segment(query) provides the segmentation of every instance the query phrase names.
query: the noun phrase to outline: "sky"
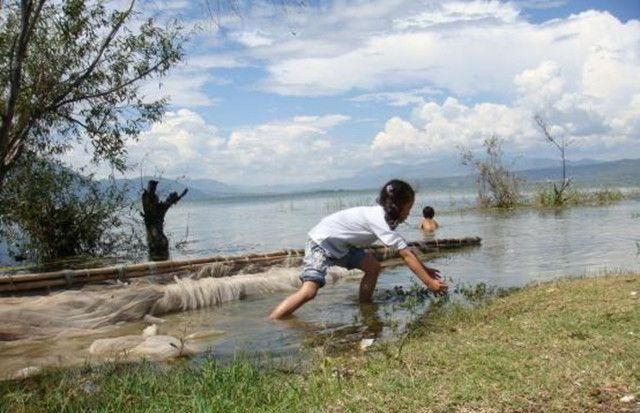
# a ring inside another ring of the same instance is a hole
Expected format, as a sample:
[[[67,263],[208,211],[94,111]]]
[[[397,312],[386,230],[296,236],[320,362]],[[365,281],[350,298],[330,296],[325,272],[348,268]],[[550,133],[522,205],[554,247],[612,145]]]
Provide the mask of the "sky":
[[[405,1],[401,0],[344,1],[308,1],[301,5],[284,0],[238,2],[237,10],[217,9],[218,0],[141,0],[136,3],[141,16],[164,21],[177,18],[192,34],[186,46],[185,60],[164,78],[145,83],[140,90],[150,99],[166,96],[171,100],[163,119],[141,134],[138,141],[127,144],[132,176],[149,175],[213,179],[231,184],[274,185],[313,182],[351,176],[356,172],[385,163],[415,164],[444,159],[454,159],[463,149],[480,150],[484,139],[493,135],[502,139],[505,153],[517,156],[558,158],[557,150],[546,141],[532,118],[537,114],[544,118],[552,135],[568,142],[568,159],[603,159],[640,158],[640,0]],[[66,155],[70,163],[79,167],[89,158],[79,146]]]

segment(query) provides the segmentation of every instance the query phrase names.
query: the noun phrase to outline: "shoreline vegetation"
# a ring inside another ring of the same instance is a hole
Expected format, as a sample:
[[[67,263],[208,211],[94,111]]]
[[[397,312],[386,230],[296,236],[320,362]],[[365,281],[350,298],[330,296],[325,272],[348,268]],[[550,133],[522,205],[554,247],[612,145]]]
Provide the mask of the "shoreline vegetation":
[[[626,273],[546,282],[507,292],[484,288],[465,304],[436,300],[427,312],[416,319],[406,335],[395,341],[375,343],[365,351],[354,350],[337,356],[327,356],[320,345],[305,370],[267,362],[259,365],[240,359],[223,366],[211,360],[198,364],[186,360],[164,365],[147,362],[52,370],[24,380],[0,382],[0,412],[175,412],[251,411],[402,412],[640,412],[640,274]]]
[[[553,189],[548,183],[544,185],[534,185],[531,190],[521,193],[516,202],[508,206],[500,206],[490,202],[483,202],[478,199],[476,203],[470,208],[476,210],[499,209],[509,209],[528,208],[544,210],[549,209],[563,209],[573,207],[606,206],[622,201],[640,197],[640,189],[632,189],[628,191],[624,191],[619,188],[596,188],[584,189],[573,187],[565,194],[565,198],[561,204],[555,204]]]
[[[472,168],[476,174],[476,186],[477,192],[476,207],[480,209],[511,209],[519,207],[548,208],[559,209],[572,206],[591,206],[606,205],[637,196],[637,188],[625,194],[620,187],[608,187],[587,189],[578,187],[567,174],[565,152],[567,143],[563,140],[561,145],[555,138],[549,135],[544,121],[537,115],[536,120],[542,129],[548,141],[558,147],[561,153],[562,164],[560,181],[536,182],[529,182],[507,167],[503,162],[502,140],[495,136],[484,139],[483,145],[485,150],[484,156],[479,156],[468,150],[462,151],[462,163]],[[525,194],[522,188],[528,188],[530,194]]]
[[[611,205],[622,201],[640,199],[640,187],[584,187],[575,183],[567,192],[566,198],[561,205],[556,205],[553,201],[553,189],[550,182],[543,183],[525,183],[522,187],[522,191],[518,193],[517,201],[507,206],[501,206],[492,201],[486,202],[479,195],[473,204],[459,205],[453,201],[447,208],[438,209],[438,215],[454,214],[471,211],[533,209],[540,210],[560,210],[575,207],[594,207]],[[366,205],[370,205],[370,198],[364,197],[352,200],[336,197],[326,201],[322,209],[328,213],[336,212],[342,209]],[[464,188],[470,193],[475,189],[472,187]]]

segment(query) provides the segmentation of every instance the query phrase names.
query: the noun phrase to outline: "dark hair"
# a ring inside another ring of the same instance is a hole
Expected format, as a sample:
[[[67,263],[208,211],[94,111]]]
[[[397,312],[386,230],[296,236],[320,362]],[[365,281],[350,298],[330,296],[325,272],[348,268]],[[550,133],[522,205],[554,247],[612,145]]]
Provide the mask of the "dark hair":
[[[400,212],[402,207],[407,203],[413,201],[415,193],[411,186],[404,181],[393,179],[385,184],[380,191],[377,203],[382,206],[385,212],[385,219],[389,226],[392,230],[396,228],[400,222]]]
[[[430,206],[427,206],[423,208],[423,214],[424,218],[430,219],[434,217],[435,213],[434,209]]]

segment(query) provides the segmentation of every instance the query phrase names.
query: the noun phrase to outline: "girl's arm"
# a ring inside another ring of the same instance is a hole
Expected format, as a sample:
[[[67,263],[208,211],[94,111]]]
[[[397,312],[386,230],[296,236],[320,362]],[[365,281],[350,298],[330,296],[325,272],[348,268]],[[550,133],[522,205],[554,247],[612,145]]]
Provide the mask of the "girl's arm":
[[[405,248],[398,251],[405,263],[420,280],[431,290],[437,295],[446,293],[448,287],[446,283],[439,278],[438,270],[432,269],[425,266],[409,248]]]

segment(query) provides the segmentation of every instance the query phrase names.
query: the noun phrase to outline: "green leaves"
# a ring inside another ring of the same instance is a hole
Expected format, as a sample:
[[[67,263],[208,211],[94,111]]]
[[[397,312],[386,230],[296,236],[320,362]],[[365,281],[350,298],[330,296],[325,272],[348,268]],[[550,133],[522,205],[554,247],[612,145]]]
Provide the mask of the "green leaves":
[[[481,207],[511,208],[517,206],[522,198],[520,191],[522,180],[504,166],[502,159],[502,143],[498,137],[492,136],[484,140],[483,144],[486,154],[485,158],[478,158],[468,150],[462,152],[462,164],[471,166],[478,174],[477,180],[478,194],[478,202]]]
[[[83,176],[67,168],[63,164],[28,154],[16,166],[9,174],[0,193],[0,232],[4,238],[10,241],[14,255],[27,256],[44,261],[79,255],[104,255],[111,254],[125,246],[129,248],[139,236],[131,231],[131,226],[127,224],[125,211],[127,207],[124,192],[113,183],[107,184],[94,181],[92,176]]]
[[[94,162],[107,162],[118,170],[124,170],[126,153],[123,149],[127,140],[135,137],[147,126],[161,118],[166,101],[162,99],[154,101],[145,100],[138,89],[143,81],[161,76],[182,59],[184,38],[181,26],[173,23],[161,28],[151,18],[136,27],[132,1],[128,9],[109,11],[101,0],[91,2],[76,0],[53,2],[39,0],[26,3],[44,3],[41,13],[37,14],[23,2],[10,1],[3,8],[6,17],[0,20],[0,89],[0,183],[17,158],[10,157],[12,148],[20,154],[28,151],[47,156],[63,153],[71,142],[78,140],[92,142]],[[15,40],[25,28],[25,23],[33,29],[22,56],[15,48]],[[10,68],[14,68],[21,67],[18,74],[19,82],[12,81]],[[18,95],[15,104],[7,106],[7,96]]]
[[[184,37],[180,26],[175,23],[160,27],[151,19],[135,24],[134,1],[121,10],[109,10],[105,1],[65,0],[15,0],[2,3],[0,17],[0,199],[0,231],[13,239],[16,249],[41,259],[50,259],[68,255],[109,253],[122,239],[121,222],[118,213],[123,206],[123,197],[116,189],[102,187],[93,180],[68,169],[57,158],[79,142],[90,150],[94,164],[105,162],[118,171],[126,170],[126,142],[137,137],[142,130],[161,118],[166,102],[165,98],[149,102],[138,90],[142,82],[163,75],[182,58]]]

